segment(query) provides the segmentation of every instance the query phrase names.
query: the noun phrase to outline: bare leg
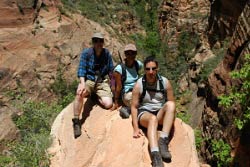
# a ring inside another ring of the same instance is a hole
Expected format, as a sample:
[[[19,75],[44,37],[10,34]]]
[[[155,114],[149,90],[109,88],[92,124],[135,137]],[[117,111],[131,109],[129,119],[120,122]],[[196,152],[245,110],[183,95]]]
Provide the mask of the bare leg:
[[[165,103],[163,107],[159,112],[157,116],[157,117],[160,121],[158,122],[163,125],[162,131],[167,133],[169,134],[170,132],[175,119],[175,103],[171,101],[169,101]]]
[[[77,117],[79,118],[80,113],[83,107],[84,107],[83,100],[83,99],[89,95],[89,94],[86,90],[85,94],[79,95],[77,94],[74,101],[73,105],[74,109],[73,107],[74,113],[74,117],[77,118]]]
[[[76,138],[80,136],[81,134],[81,124],[79,118],[79,116],[83,106],[84,106],[83,102],[84,96],[85,98],[88,94],[88,93],[86,90],[85,93],[79,95],[79,94],[76,95],[73,105],[74,114],[74,118],[72,119],[74,132],[74,137]]]
[[[175,103],[171,101],[169,101],[165,103],[162,109],[158,112],[157,117],[159,118],[160,122],[160,124],[163,124],[162,133],[161,131],[160,137],[158,143],[159,141],[159,147],[162,158],[168,161],[171,160],[172,157],[168,148],[169,141],[169,136],[175,117]]]
[[[141,116],[140,123],[142,126],[147,128],[147,135],[149,142],[150,148],[157,147],[158,147],[157,136],[157,134],[158,120],[156,116],[150,113],[146,112]]]

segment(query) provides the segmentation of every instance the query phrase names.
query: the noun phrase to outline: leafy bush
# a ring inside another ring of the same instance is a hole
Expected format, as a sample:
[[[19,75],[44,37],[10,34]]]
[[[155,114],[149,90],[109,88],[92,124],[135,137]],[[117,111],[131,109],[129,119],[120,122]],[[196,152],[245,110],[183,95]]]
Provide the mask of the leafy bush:
[[[229,164],[232,160],[231,156],[230,155],[231,148],[230,148],[229,144],[226,143],[221,139],[217,140],[212,140],[212,149],[213,155],[217,164],[218,167],[225,167],[229,166]]]
[[[51,89],[57,94],[59,98],[58,102],[49,105],[42,102],[38,102],[26,101],[18,106],[17,107],[24,113],[20,116],[14,116],[13,119],[14,122],[19,129],[21,137],[20,140],[10,144],[11,151],[9,156],[3,155],[0,156],[0,160],[1,164],[6,164],[3,166],[17,166],[24,167],[28,166],[35,167],[45,167],[49,166],[49,154],[46,152],[51,143],[50,135],[50,131],[52,123],[57,114],[66,106],[73,100],[76,86],[76,81],[71,84],[67,84],[62,74],[62,70],[58,70],[58,74],[55,81],[51,86]],[[20,100],[19,98],[14,100]]]
[[[199,75],[199,81],[207,81],[208,76],[210,75],[212,71],[216,68],[221,61],[223,57],[224,54],[220,54],[222,55],[218,55],[214,57],[210,58],[203,63],[202,69]]]
[[[45,131],[50,131],[52,121],[58,113],[60,111],[63,109],[60,105],[53,104],[49,107],[48,104],[42,102],[40,103],[31,102],[28,101],[20,106],[20,108],[23,112],[22,116],[17,116],[13,117],[13,120],[18,128],[19,128],[22,136],[24,136],[29,133],[41,133]]]
[[[4,167],[11,163],[12,159],[10,156],[0,155],[0,165],[1,167],[4,166]]]
[[[28,166],[35,167],[39,166],[40,167],[45,167],[49,166],[49,154],[46,152],[51,143],[50,135],[50,131],[52,123],[57,114],[62,110],[62,106],[55,104],[49,105],[45,103],[40,103],[28,101],[18,107],[24,112],[21,116],[15,116],[13,119],[20,132],[20,141],[16,141],[10,144],[10,156],[1,156],[0,162],[6,164],[5,166],[17,166],[24,167]]]
[[[191,118],[190,114],[189,114],[186,112],[178,112],[176,116],[178,117],[176,118],[179,118],[184,122],[188,124],[190,120],[190,116]]]
[[[234,87],[229,95],[223,95],[219,97],[219,105],[223,106],[228,109],[229,108],[233,105],[236,104],[240,104],[242,112],[243,113],[240,118],[236,118],[235,121],[235,123],[238,129],[242,129],[244,126],[245,125],[250,122],[250,55],[245,55],[245,59],[244,63],[242,67],[239,71],[234,70],[236,71],[231,72],[231,77],[234,79],[240,79],[242,82],[243,83],[239,86],[241,87]]]
[[[181,32],[178,38],[178,46],[179,56],[183,57],[186,62],[188,62],[192,57],[193,56],[189,53],[192,53],[192,50],[196,48],[196,47],[199,42],[199,37],[196,33],[184,30],[184,31]]]
[[[57,75],[55,81],[50,87],[53,92],[59,97],[58,102],[59,105],[62,105],[63,108],[67,106],[68,104],[72,102],[75,96],[75,94],[78,82],[75,79],[72,83],[68,84],[66,80],[63,76],[63,72],[62,68],[59,68],[57,72]]]
[[[12,147],[12,153],[14,156],[14,162],[15,166],[26,167],[26,166],[35,167],[48,167],[49,165],[49,155],[47,151],[46,151],[51,144],[51,140],[49,135],[49,131],[43,131],[45,132],[38,133],[32,134],[34,133],[29,133],[22,138],[21,142],[18,143]]]
[[[194,130],[195,138],[195,144],[197,148],[195,149],[200,150],[201,150],[201,146],[202,142],[204,139],[202,138],[202,134],[201,130],[197,129]]]

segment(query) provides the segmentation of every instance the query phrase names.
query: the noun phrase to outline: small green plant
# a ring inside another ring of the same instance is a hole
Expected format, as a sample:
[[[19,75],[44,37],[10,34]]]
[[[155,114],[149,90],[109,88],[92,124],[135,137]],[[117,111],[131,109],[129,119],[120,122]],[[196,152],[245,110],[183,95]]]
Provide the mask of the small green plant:
[[[187,63],[192,57],[192,55],[191,53],[193,49],[195,49],[199,42],[199,37],[196,33],[188,31],[183,30],[180,35],[178,39],[178,46],[179,56],[182,56]]]
[[[222,52],[220,54],[210,58],[206,60],[203,64],[202,69],[199,75],[199,81],[207,81],[207,79],[209,75],[218,65],[221,61],[223,57],[224,53],[224,51],[220,51]]]
[[[245,55],[245,60],[243,65],[241,69],[240,70],[231,72],[230,76],[231,75],[233,79],[239,79],[243,82],[242,83],[240,87],[234,87],[231,92],[227,95],[223,95],[218,97],[220,101],[219,100],[219,105],[223,106],[227,109],[231,108],[230,107],[230,106],[239,104],[241,106],[242,114],[240,117],[235,119],[235,123],[237,128],[241,130],[244,126],[245,125],[250,122],[250,55]]]
[[[66,107],[68,104],[72,102],[75,96],[75,92],[77,87],[78,82],[75,79],[72,83],[68,84],[63,76],[63,70],[60,66],[57,71],[57,75],[55,80],[53,84],[50,85],[50,89],[59,97],[58,102],[62,107]]]
[[[202,137],[202,133],[200,129],[196,129],[194,130],[195,138],[195,143],[198,151],[199,150],[201,149],[201,145],[204,139]]]
[[[2,167],[3,166],[7,166],[12,160],[13,159],[9,156],[4,155],[0,155],[0,166]]]
[[[190,118],[191,118],[190,114],[186,113],[188,112],[183,111],[182,112],[178,112],[177,115],[178,119],[179,118],[184,122],[188,124],[189,124]]]
[[[230,155],[231,148],[230,148],[229,144],[226,143],[221,139],[217,140],[212,140],[211,145],[212,143],[212,150],[215,161],[216,159],[217,165],[219,167],[225,167],[229,166],[230,162],[232,161],[232,159]]]

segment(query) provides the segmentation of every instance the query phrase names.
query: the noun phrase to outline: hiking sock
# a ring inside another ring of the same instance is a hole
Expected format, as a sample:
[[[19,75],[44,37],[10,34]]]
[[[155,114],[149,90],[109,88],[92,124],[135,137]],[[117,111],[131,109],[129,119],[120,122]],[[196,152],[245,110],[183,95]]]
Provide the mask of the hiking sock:
[[[79,119],[79,115],[74,115],[74,119]]]
[[[160,131],[160,137],[163,138],[168,138],[169,134],[166,132]]]
[[[153,147],[151,148],[150,149],[151,153],[157,151],[155,152],[159,152],[159,147]]]

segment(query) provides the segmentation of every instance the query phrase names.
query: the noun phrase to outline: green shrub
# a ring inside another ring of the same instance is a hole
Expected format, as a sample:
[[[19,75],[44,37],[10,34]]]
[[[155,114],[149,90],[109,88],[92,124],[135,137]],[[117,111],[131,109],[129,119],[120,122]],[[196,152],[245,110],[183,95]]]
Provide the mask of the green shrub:
[[[67,84],[65,79],[63,77],[61,68],[59,70],[55,82],[51,87],[53,91],[57,94],[59,98],[57,103],[48,104],[41,102],[25,101],[17,106],[23,113],[21,116],[14,116],[13,120],[20,132],[20,140],[10,144],[10,156],[0,155],[0,162],[6,166],[13,166],[28,167],[26,166],[35,167],[49,167],[49,159],[50,157],[47,150],[51,144],[50,134],[51,126],[55,118],[62,109],[66,106],[72,101],[74,97],[75,89],[77,82],[75,81],[71,84]],[[14,100],[20,100],[19,98]]]
[[[22,136],[24,136],[29,133],[41,133],[45,131],[50,131],[52,121],[58,113],[60,111],[63,109],[62,106],[54,104],[48,106],[48,104],[42,102],[40,103],[33,102],[31,101],[27,101],[19,107],[23,112],[22,116],[17,116],[13,117],[13,120],[18,128],[19,128]]]
[[[28,101],[19,106],[19,109],[24,112],[21,116],[17,116],[13,117],[13,120],[20,132],[20,140],[9,144],[10,146],[10,156],[4,156],[2,161],[6,164],[11,164],[15,166],[26,167],[28,166],[33,167],[49,167],[49,155],[47,152],[48,147],[51,145],[50,132],[51,126],[54,119],[59,112],[63,109],[61,105],[53,104],[49,105],[45,103],[41,103]]]
[[[190,114],[187,114],[189,113],[182,111],[184,112],[178,112],[176,116],[182,120],[184,122],[188,124],[189,124],[190,118],[191,118]]]
[[[200,129],[196,129],[194,130],[195,138],[195,142],[196,148],[197,150],[201,150],[201,146],[204,139],[203,139],[202,135],[202,131]]]
[[[75,96],[75,94],[78,82],[75,80],[71,83],[67,83],[67,82],[63,75],[63,70],[60,66],[58,70],[57,69],[57,74],[54,83],[50,85],[50,89],[58,96],[58,104],[62,106],[63,108],[67,106],[68,104],[72,102]]]
[[[229,165],[232,160],[232,159],[230,155],[231,148],[230,148],[229,144],[226,143],[221,139],[217,140],[212,140],[212,148],[213,156],[216,162],[217,162],[217,166],[220,167],[225,167],[229,166]]]
[[[45,132],[38,133],[32,134],[34,133],[29,133],[23,137],[22,138],[21,142],[18,143],[12,147],[12,152],[14,156],[14,162],[15,166],[24,167],[28,167],[26,166],[33,167],[48,167],[49,165],[49,157],[50,157],[47,151],[48,147],[51,145],[51,141],[49,133],[49,131],[43,131]]]
[[[222,55],[218,55],[214,57],[210,58],[203,63],[203,66],[199,75],[199,81],[207,81],[208,76],[210,75],[212,71],[216,68],[221,61],[223,57],[224,54],[220,54]]]
[[[196,33],[189,31],[183,30],[180,34],[178,38],[178,46],[179,56],[183,57],[183,60],[187,62],[192,58],[192,50],[194,50],[198,44],[199,42],[199,37]]]
[[[0,166],[3,167],[4,167],[11,163],[13,160],[10,156],[4,155],[0,155]]]
[[[219,105],[223,106],[227,109],[229,109],[232,105],[236,105],[238,104],[241,106],[242,114],[240,117],[235,119],[235,123],[237,127],[237,128],[241,130],[244,126],[245,125],[250,122],[250,55],[245,55],[245,60],[241,69],[237,71],[237,70],[234,71],[230,74],[233,79],[239,79],[243,82],[242,83],[239,88],[239,86],[233,88],[231,93],[230,93],[227,95],[223,95],[219,97]]]

